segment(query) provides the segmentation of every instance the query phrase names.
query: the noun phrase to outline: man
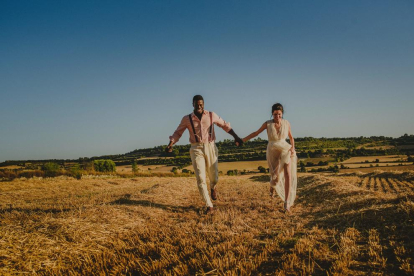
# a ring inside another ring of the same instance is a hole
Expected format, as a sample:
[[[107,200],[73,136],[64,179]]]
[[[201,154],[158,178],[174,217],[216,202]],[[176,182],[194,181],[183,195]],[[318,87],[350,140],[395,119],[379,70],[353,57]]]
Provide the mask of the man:
[[[211,197],[213,200],[217,200],[217,194],[216,185],[218,181],[218,151],[215,142],[214,124],[220,127],[235,138],[236,145],[240,146],[244,143],[237,135],[230,126],[230,123],[226,122],[215,113],[204,110],[204,101],[202,95],[195,95],[193,99],[194,112],[183,117],[179,125],[173,135],[169,137],[170,141],[165,152],[172,152],[172,147],[181,137],[186,128],[189,130],[191,147],[190,154],[196,177],[199,191],[207,207],[206,212],[208,214],[213,212],[213,206],[208,193],[206,181],[206,173],[210,179]]]

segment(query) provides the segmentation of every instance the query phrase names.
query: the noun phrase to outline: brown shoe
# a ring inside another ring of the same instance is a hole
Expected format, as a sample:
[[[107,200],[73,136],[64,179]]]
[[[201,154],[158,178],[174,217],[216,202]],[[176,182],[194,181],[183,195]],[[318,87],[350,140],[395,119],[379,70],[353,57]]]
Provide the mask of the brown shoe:
[[[205,213],[207,215],[215,213],[214,212],[214,208],[212,207],[207,207]]]
[[[213,200],[217,200],[217,193],[215,189],[211,189],[211,197]]]

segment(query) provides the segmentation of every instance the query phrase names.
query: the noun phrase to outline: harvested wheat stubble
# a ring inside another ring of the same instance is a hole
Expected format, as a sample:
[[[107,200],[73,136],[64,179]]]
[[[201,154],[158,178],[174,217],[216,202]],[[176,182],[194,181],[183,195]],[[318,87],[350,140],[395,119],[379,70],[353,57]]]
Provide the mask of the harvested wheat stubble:
[[[281,199],[268,197],[268,177],[254,176],[221,177],[219,184],[219,199],[215,204],[217,210],[213,216],[203,214],[204,209],[194,178],[149,177],[128,179],[118,178],[91,178],[79,180],[68,178],[16,180],[2,183],[0,187],[0,274],[30,273],[39,274],[136,274],[143,275],[166,274],[177,275],[196,274],[241,275],[306,274],[318,275],[335,274],[376,274],[397,275],[413,273],[413,217],[414,209],[412,188],[399,186],[401,193],[393,193],[384,185],[385,193],[372,191],[358,183],[369,183],[365,179],[386,179],[395,186],[406,181],[412,181],[412,174],[382,173],[338,175],[318,175],[304,174],[299,178],[298,196],[290,215],[283,213]]]
[[[363,178],[363,179],[361,183],[361,187],[364,188],[368,188],[368,184],[370,179],[367,177]]]
[[[374,177],[370,177],[370,179],[369,186],[368,186],[370,190],[375,190],[375,188],[376,182]]]

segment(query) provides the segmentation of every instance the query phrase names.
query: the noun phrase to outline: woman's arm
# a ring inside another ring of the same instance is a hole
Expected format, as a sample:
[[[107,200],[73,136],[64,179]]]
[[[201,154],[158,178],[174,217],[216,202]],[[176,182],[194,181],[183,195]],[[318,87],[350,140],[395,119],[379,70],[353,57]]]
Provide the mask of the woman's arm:
[[[266,122],[255,132],[254,132],[242,139],[244,143],[245,142],[246,142],[251,139],[255,137],[265,130],[267,128],[267,124]]]
[[[295,144],[293,136],[292,136],[290,124],[289,125],[289,130],[288,134],[290,142],[291,146],[292,145],[291,149],[292,155],[295,151]]]

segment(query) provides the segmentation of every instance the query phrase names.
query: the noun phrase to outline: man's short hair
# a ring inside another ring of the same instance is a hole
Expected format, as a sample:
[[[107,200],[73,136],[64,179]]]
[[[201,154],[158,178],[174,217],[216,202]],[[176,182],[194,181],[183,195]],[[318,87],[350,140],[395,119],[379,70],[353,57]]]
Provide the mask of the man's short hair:
[[[200,101],[198,100],[203,100],[204,103],[204,100],[202,96],[200,95],[195,95],[193,98],[193,103],[196,102]]]

